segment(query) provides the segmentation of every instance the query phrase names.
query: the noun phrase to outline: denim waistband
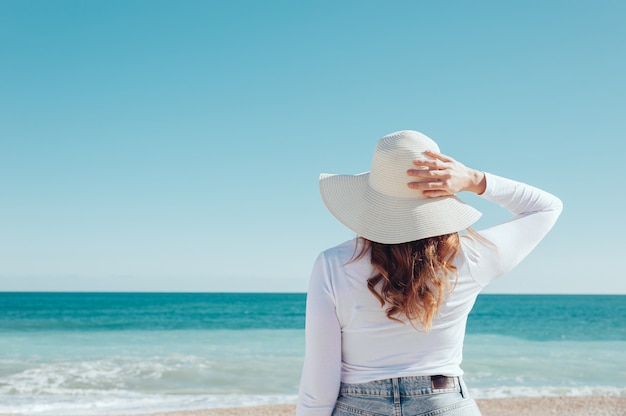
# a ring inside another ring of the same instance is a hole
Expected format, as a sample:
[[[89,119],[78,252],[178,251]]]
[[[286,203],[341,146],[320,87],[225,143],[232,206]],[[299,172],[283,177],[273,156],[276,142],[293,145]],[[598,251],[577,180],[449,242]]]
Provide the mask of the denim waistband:
[[[387,397],[395,397],[402,396],[406,397],[423,395],[435,392],[451,392],[455,391],[463,393],[463,382],[461,377],[448,377],[450,384],[449,388],[440,389],[434,386],[433,380],[442,376],[411,376],[405,377],[386,379],[357,384],[341,383],[340,394],[365,395]]]

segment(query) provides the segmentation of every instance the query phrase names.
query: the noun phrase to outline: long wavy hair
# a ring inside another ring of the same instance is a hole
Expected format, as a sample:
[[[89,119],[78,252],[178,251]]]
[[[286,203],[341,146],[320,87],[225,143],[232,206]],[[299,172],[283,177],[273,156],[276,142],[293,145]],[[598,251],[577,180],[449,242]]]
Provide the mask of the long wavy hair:
[[[380,302],[382,307],[387,305],[386,314],[388,318],[402,322],[401,317],[406,317],[414,327],[417,322],[426,332],[431,328],[433,319],[437,314],[442,303],[456,284],[458,277],[458,270],[452,263],[460,249],[459,233],[452,233],[399,244],[381,244],[359,237],[363,243],[356,258],[361,258],[369,249],[371,256],[371,263],[377,273],[367,281],[368,288]]]

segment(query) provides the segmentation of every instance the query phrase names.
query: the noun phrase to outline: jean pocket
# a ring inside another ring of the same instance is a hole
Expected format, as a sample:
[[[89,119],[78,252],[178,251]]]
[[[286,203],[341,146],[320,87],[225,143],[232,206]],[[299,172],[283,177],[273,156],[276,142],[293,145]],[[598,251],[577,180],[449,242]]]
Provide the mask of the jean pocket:
[[[352,396],[343,398],[340,396],[336,403],[331,416],[386,416],[393,412],[392,405],[391,407],[382,401],[360,398],[356,398]]]

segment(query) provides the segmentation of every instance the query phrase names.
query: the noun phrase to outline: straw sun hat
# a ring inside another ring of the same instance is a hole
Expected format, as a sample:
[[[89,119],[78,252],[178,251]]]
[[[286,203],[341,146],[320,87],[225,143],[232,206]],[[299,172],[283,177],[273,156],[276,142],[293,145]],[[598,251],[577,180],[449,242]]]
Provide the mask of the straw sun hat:
[[[419,180],[419,178],[407,176],[407,170],[414,168],[413,160],[428,158],[422,153],[427,150],[439,152],[439,148],[435,142],[425,135],[416,131],[405,130],[390,134],[379,140],[375,149],[372,162],[371,171],[355,175],[320,174],[320,190],[324,203],[333,216],[358,235],[372,241],[385,244],[396,244],[459,231],[465,229],[478,220],[481,213],[455,196],[428,198],[424,196],[421,191],[409,188],[406,183]]]

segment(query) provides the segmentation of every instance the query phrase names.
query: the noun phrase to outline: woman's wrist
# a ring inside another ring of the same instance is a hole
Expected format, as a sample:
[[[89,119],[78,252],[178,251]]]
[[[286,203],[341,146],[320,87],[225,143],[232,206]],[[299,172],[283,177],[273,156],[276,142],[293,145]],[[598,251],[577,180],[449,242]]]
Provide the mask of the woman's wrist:
[[[478,195],[480,195],[484,193],[486,189],[486,176],[484,172],[473,169],[470,169],[470,178],[469,183],[465,190],[472,192]]]

